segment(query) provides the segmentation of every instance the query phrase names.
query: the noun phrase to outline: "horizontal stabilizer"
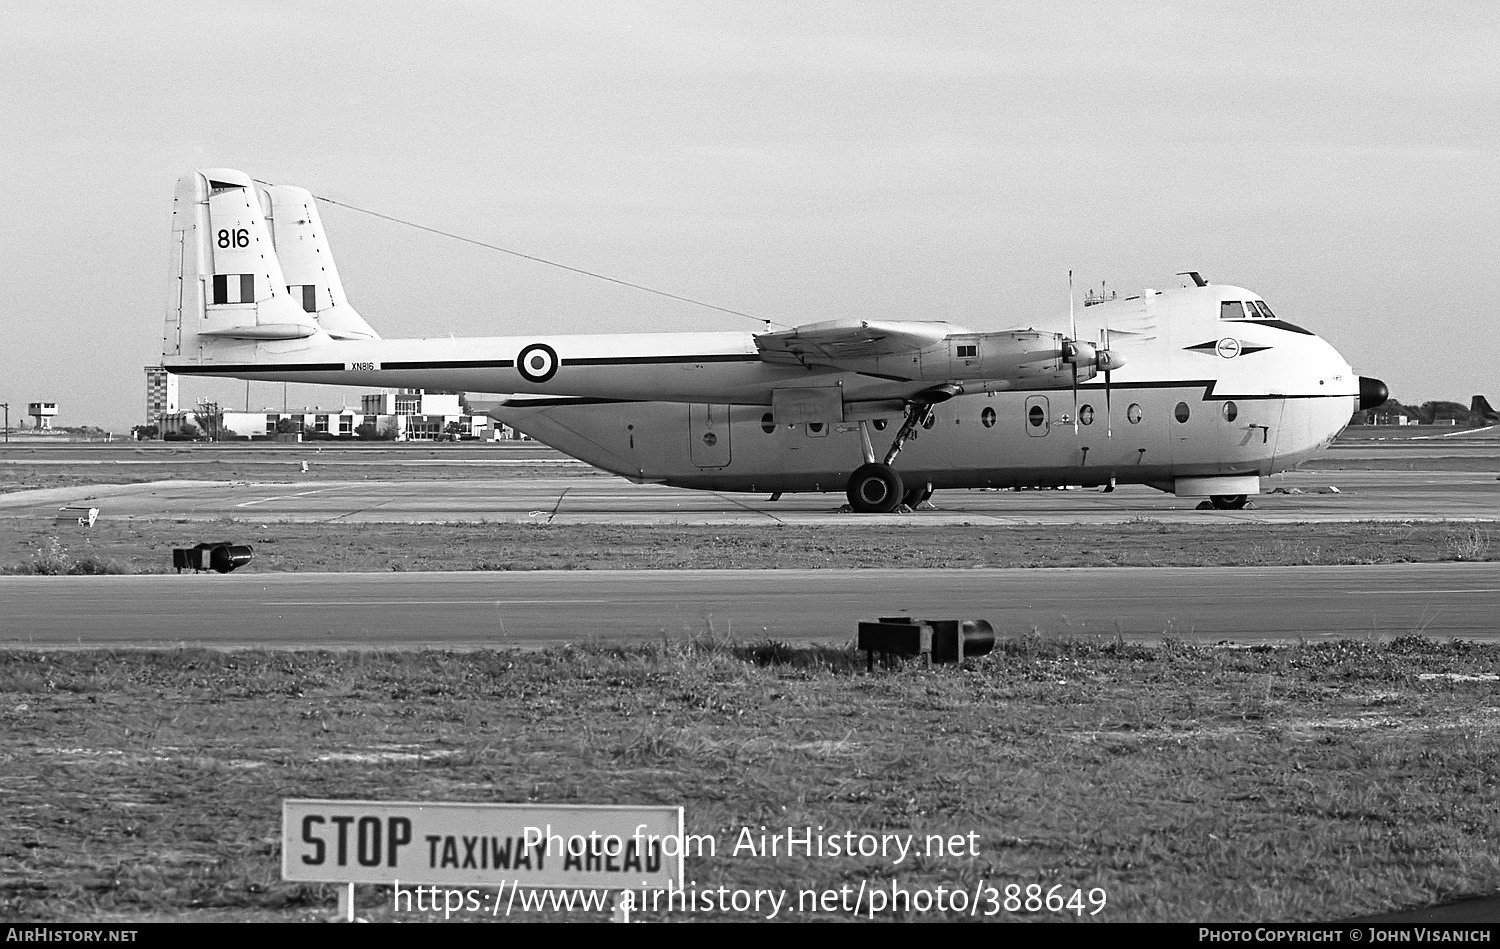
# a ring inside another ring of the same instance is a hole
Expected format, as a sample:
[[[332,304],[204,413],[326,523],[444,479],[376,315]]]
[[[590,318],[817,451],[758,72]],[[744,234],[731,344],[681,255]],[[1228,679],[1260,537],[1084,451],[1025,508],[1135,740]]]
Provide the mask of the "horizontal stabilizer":
[[[198,335],[206,337],[232,339],[261,340],[283,340],[308,338],[315,334],[316,329],[302,324],[255,324],[224,329],[200,331]]]

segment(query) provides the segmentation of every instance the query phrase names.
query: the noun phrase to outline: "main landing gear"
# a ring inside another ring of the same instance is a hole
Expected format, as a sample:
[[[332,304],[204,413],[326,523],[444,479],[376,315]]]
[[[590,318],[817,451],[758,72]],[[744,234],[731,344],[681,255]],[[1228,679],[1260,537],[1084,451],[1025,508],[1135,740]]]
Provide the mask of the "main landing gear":
[[[894,510],[902,503],[904,488],[900,475],[890,465],[878,462],[869,462],[856,469],[850,477],[847,493],[852,510],[863,513],[888,513]]]
[[[864,462],[850,477],[847,492],[851,510],[862,513],[890,513],[904,503],[913,508],[931,496],[931,489],[926,485],[907,489],[898,473],[892,466],[904,443],[932,414],[934,404],[949,399],[961,392],[960,386],[945,384],[924,392],[907,404],[905,418],[882,462],[876,460],[870,438],[868,422],[860,421],[860,431]]]

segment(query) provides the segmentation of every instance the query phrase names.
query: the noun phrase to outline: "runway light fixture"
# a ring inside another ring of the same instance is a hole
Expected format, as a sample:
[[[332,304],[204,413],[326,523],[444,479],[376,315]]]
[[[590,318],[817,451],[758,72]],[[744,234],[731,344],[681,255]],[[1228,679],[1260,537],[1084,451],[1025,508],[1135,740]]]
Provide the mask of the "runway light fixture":
[[[253,548],[248,545],[238,545],[227,542],[216,542],[212,543],[200,543],[191,548],[173,549],[173,565],[178,573],[187,568],[199,572],[210,570],[226,574],[241,566],[248,564],[253,558]]]

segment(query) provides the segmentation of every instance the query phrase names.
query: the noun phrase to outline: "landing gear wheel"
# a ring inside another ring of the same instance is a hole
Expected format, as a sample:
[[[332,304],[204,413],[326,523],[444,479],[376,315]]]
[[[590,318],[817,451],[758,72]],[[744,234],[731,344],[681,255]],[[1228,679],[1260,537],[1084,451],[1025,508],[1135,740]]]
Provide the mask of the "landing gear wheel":
[[[929,500],[933,494],[933,489],[924,485],[924,486],[906,490],[903,496],[903,503],[908,507],[915,510],[918,505]]]
[[[1240,494],[1238,495],[1217,495],[1210,498],[1213,508],[1220,510],[1240,510],[1244,508],[1247,502],[1247,495]]]
[[[862,513],[890,513],[902,502],[904,490],[900,475],[889,465],[877,462],[872,462],[863,465],[854,471],[849,480],[847,494],[852,510]]]

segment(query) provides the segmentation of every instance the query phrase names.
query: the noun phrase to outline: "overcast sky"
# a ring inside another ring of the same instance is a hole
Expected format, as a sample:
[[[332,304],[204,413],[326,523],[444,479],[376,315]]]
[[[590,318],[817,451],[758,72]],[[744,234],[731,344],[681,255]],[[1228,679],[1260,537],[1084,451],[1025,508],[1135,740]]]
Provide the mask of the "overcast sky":
[[[1327,337],[1361,373],[1384,378],[1403,402],[1500,394],[1500,4],[1476,3],[963,3],[681,2],[33,3],[0,1],[0,147],[4,176],[1,402],[59,401],[58,424],[97,424],[123,431],[144,419],[143,367],[160,361],[170,201],[176,178],[196,168],[224,167],[488,242],[787,323],[846,317],[948,319],[978,329],[1066,326],[1068,269],[1080,286],[1166,287],[1185,269],[1262,293],[1279,315]],[[541,266],[326,205],[322,212],[351,302],[385,337],[758,328],[756,323]],[[184,403],[207,397],[241,408],[246,384],[183,379]],[[359,391],[290,387],[291,406],[358,404]],[[250,405],[281,407],[281,385],[251,384]]]

